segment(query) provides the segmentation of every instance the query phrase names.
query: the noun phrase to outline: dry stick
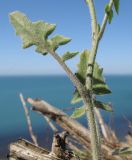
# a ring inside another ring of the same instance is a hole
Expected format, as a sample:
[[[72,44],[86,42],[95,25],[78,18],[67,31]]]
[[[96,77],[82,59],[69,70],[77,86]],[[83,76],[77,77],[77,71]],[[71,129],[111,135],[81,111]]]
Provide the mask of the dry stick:
[[[47,116],[53,120],[55,120],[57,124],[59,124],[63,129],[67,131],[72,135],[74,135],[79,142],[84,145],[88,147],[86,148],[90,148],[90,147],[89,130],[84,127],[78,122],[75,120],[71,118],[66,114],[62,111],[57,108],[54,107],[45,101],[44,100],[36,101],[30,98],[27,98],[27,102],[33,106],[33,110],[36,111],[38,111]]]
[[[51,105],[45,101],[39,100],[34,100],[31,98],[27,98],[27,102],[33,106],[33,110],[38,112],[38,111],[47,116],[53,120],[62,128],[66,131],[67,131],[81,144],[87,147],[88,152],[89,152],[91,147],[90,142],[90,134],[89,130],[82,126],[80,123],[73,119],[69,117],[69,116],[59,109]],[[112,157],[111,152],[113,148],[113,146],[111,144],[107,143],[103,143],[102,146],[103,151],[106,157],[108,157],[114,160],[120,160],[122,159],[118,156],[113,156]]]
[[[132,121],[130,121],[124,114],[123,117],[128,123],[128,126],[131,130],[132,128]]]
[[[49,155],[49,151],[47,151],[47,150],[40,147],[38,147],[34,145],[28,141],[23,139],[21,139],[14,143],[11,143],[9,146],[10,153],[8,158],[10,159],[8,160],[19,160],[17,159],[21,160],[19,159],[24,160],[62,160],[52,155]]]
[[[22,105],[24,109],[26,118],[29,131],[31,137],[33,142],[37,147],[38,145],[37,139],[34,133],[33,132],[32,125],[29,114],[28,108],[26,107],[26,103],[24,99],[22,94],[20,93],[19,97],[20,95],[20,99],[22,103]]]
[[[80,107],[72,106],[74,107],[66,107],[61,110],[65,111],[69,111],[74,110]]]
[[[44,115],[42,115],[49,125],[55,134],[56,132],[57,134],[58,130],[55,125],[51,122],[51,120],[48,116]],[[70,142],[71,140],[69,137],[67,141],[69,147],[73,150],[79,153],[81,152],[77,147]],[[41,114],[43,113],[37,112]],[[76,143],[78,143],[77,141]],[[71,110],[71,107],[70,108]],[[69,108],[68,107],[68,109],[69,109]],[[70,140],[70,141],[69,142],[69,140]],[[84,146],[84,148],[85,148],[85,147]]]
[[[110,129],[105,123],[103,119],[99,110],[99,108],[98,110],[95,106],[94,111],[95,109],[95,114],[98,120],[102,133],[104,139],[107,144],[107,142],[113,144],[118,144],[119,143],[118,139],[115,134],[115,132]]]
[[[54,133],[58,132],[58,130],[54,124],[53,124],[48,116],[44,116],[43,114],[43,116],[53,131]]]
[[[41,114],[46,121],[49,125],[53,131],[54,133],[58,132],[58,130],[55,125],[51,122],[51,119],[47,116],[42,114],[41,112],[37,111],[37,113]]]
[[[103,136],[105,139],[106,140],[108,140],[108,135],[105,125],[104,121],[101,115],[99,110],[95,107],[94,109],[95,111],[96,116],[98,120],[99,124],[100,125]]]
[[[78,142],[70,138],[68,138],[66,142],[68,144],[69,148],[75,151],[75,152],[80,153],[81,152],[79,148],[74,145],[73,145],[71,141],[74,141],[74,143],[78,144]],[[55,125],[51,122],[51,120],[48,116],[44,115],[43,116],[53,131],[54,133],[58,132],[58,130]],[[70,109],[72,108],[70,107],[69,107]],[[40,111],[39,113],[41,114]],[[84,145],[83,147],[85,148]]]

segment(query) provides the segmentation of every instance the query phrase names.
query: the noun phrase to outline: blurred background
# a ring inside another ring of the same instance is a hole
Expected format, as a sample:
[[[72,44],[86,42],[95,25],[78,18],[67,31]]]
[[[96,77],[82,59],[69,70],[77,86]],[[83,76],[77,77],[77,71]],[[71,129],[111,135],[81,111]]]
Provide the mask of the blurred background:
[[[77,51],[81,52],[85,49],[90,49],[91,45],[91,23],[88,8],[83,0],[40,0],[34,0],[33,2],[24,0],[5,0],[0,2],[0,17],[1,21],[0,26],[0,91],[0,153],[4,156],[7,152],[8,144],[16,140],[20,137],[30,139],[27,126],[24,112],[19,97],[19,93],[22,92],[25,97],[39,98],[44,99],[55,106],[62,109],[72,106],[70,102],[72,98],[72,94],[74,90],[74,87],[61,68],[53,58],[49,55],[43,57],[39,54],[35,53],[33,46],[25,50],[22,48],[22,44],[20,37],[16,37],[13,27],[10,23],[9,18],[9,14],[14,11],[18,10],[25,13],[32,21],[42,20],[51,23],[57,24],[57,28],[52,35],[60,34],[72,38],[72,41],[68,44],[59,48],[57,51],[60,55],[67,51]],[[100,98],[107,102],[112,102],[114,111],[113,113],[107,113],[102,111],[102,114],[106,122],[110,124],[120,138],[123,139],[124,135],[129,131],[128,120],[132,120],[131,108],[132,104],[132,62],[131,64],[132,56],[132,24],[130,10],[132,5],[132,1],[124,2],[126,1],[121,1],[119,13],[118,17],[115,12],[111,25],[107,25],[106,31],[98,49],[97,62],[103,67],[106,80],[112,92],[112,94]],[[31,117],[33,125],[33,128],[39,139],[39,143],[49,148],[51,143],[52,132],[42,117],[31,111]],[[99,23],[101,24],[103,18],[105,5],[110,1],[106,0],[100,1],[95,0],[95,5],[97,12],[97,18]],[[79,61],[79,55],[66,63],[71,68],[74,73],[77,69],[77,64]],[[78,120],[85,125],[86,125],[85,117]],[[72,114],[73,110],[71,110],[66,113]]]

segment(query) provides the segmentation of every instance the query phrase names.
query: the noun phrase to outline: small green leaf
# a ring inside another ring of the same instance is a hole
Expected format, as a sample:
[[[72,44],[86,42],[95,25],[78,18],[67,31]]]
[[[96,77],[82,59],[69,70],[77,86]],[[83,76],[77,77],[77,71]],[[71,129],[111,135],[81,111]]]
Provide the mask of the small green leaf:
[[[98,32],[100,32],[100,24],[98,24]]]
[[[108,4],[107,4],[105,8],[105,11],[108,17],[108,19],[109,25],[111,23],[113,16],[113,10],[111,9],[110,8]]]
[[[120,0],[114,0],[114,7],[117,14],[119,13],[119,10]]]
[[[83,100],[82,99],[77,89],[76,89],[73,94],[73,99],[72,97],[71,103],[74,104],[79,102]]]
[[[111,23],[113,16],[113,10],[111,10],[108,15],[108,19],[109,25]]]
[[[94,65],[93,80],[93,90],[94,94],[99,95],[108,94],[112,93],[111,92],[108,87],[104,79],[103,74],[103,68],[101,68],[96,62]]]
[[[110,11],[110,8],[108,4],[105,6],[105,11],[107,15]]]
[[[111,105],[106,103],[103,103],[99,101],[95,100],[94,103],[95,107],[105,110],[111,112],[113,112]]]
[[[50,41],[52,50],[55,51],[60,45],[64,45],[71,41],[71,39],[60,35],[58,35],[54,37],[49,40]]]
[[[62,60],[65,61],[70,59],[76,56],[79,52],[67,52],[62,56]]]
[[[104,82],[103,72],[103,68],[101,68],[95,61],[93,74],[94,80],[93,78],[94,83],[93,81],[94,84],[99,83],[104,83],[105,81]]]
[[[132,154],[132,147],[123,147],[125,148],[121,148],[115,149],[112,153],[112,155],[127,155]]]
[[[100,83],[98,84],[93,84],[93,93],[97,95],[99,95],[110,94],[111,92],[106,84]]]
[[[87,72],[88,63],[88,59],[89,57],[90,51],[86,50],[82,53],[81,53],[80,57],[80,61],[78,65],[78,70],[76,74],[78,78],[79,78],[82,83],[83,81],[83,85],[85,83]]]
[[[76,108],[75,110],[71,116],[71,117],[75,119],[78,118],[79,118],[85,114],[85,107],[79,107],[81,108]]]

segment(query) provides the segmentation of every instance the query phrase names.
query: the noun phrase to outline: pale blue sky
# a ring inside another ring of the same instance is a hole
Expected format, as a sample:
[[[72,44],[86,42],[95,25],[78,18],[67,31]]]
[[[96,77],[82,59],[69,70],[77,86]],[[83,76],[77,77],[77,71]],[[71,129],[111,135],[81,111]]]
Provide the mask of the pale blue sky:
[[[22,43],[20,37],[16,36],[13,28],[9,21],[8,14],[13,11],[18,10],[25,13],[33,21],[42,20],[46,21],[50,23],[56,23],[57,27],[53,35],[56,34],[61,34],[72,38],[72,42],[59,48],[57,53],[61,54],[66,51],[81,51],[84,49],[90,49],[91,43],[90,39],[91,37],[91,29],[90,18],[88,9],[83,0],[29,0],[4,0],[0,2],[0,42],[0,75],[11,75],[15,74],[19,75],[24,74],[28,75],[37,74],[65,74],[60,67],[50,55],[44,57],[39,54],[35,53],[34,47],[27,49],[22,49]],[[100,45],[98,52],[97,60],[102,67],[103,67],[106,74],[132,74],[132,12],[131,14],[132,1],[130,0],[126,1],[120,0],[121,2],[119,16],[114,13],[114,18],[111,25],[107,25],[106,31]],[[95,0],[96,9],[98,14],[98,22],[101,23],[103,17],[104,11],[104,7],[108,0]],[[76,70],[76,65],[79,61],[79,57],[76,58],[68,62],[69,67],[74,71]]]

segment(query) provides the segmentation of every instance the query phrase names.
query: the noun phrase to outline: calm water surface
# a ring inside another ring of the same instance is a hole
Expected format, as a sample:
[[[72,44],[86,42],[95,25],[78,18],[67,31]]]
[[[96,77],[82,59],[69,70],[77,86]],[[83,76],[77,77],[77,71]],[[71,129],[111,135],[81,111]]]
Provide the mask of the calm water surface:
[[[50,103],[62,109],[71,106],[70,102],[74,88],[72,84],[67,77],[63,76],[21,76],[17,77],[15,76],[13,77],[0,77],[0,153],[4,154],[5,150],[7,153],[7,145],[11,142],[16,140],[17,138],[22,137],[30,139],[26,123],[24,112],[21,103],[19,99],[19,93],[22,92],[25,97],[39,98],[44,99]],[[112,90],[112,94],[104,97],[98,97],[105,102],[112,102],[114,111],[114,113],[110,113],[102,112],[104,118],[106,122],[111,124],[111,125],[116,131],[119,137],[122,138],[128,131],[128,122],[123,118],[126,117],[130,120],[132,120],[132,76],[106,76],[106,80],[109,85],[111,90]],[[47,125],[43,118],[35,113],[31,112],[31,117],[35,133],[38,135],[41,144],[46,143],[49,148],[51,141],[52,133],[50,129]],[[86,125],[86,119],[81,117],[80,122]],[[72,114],[71,110],[68,114]],[[43,142],[42,141],[43,138]]]

